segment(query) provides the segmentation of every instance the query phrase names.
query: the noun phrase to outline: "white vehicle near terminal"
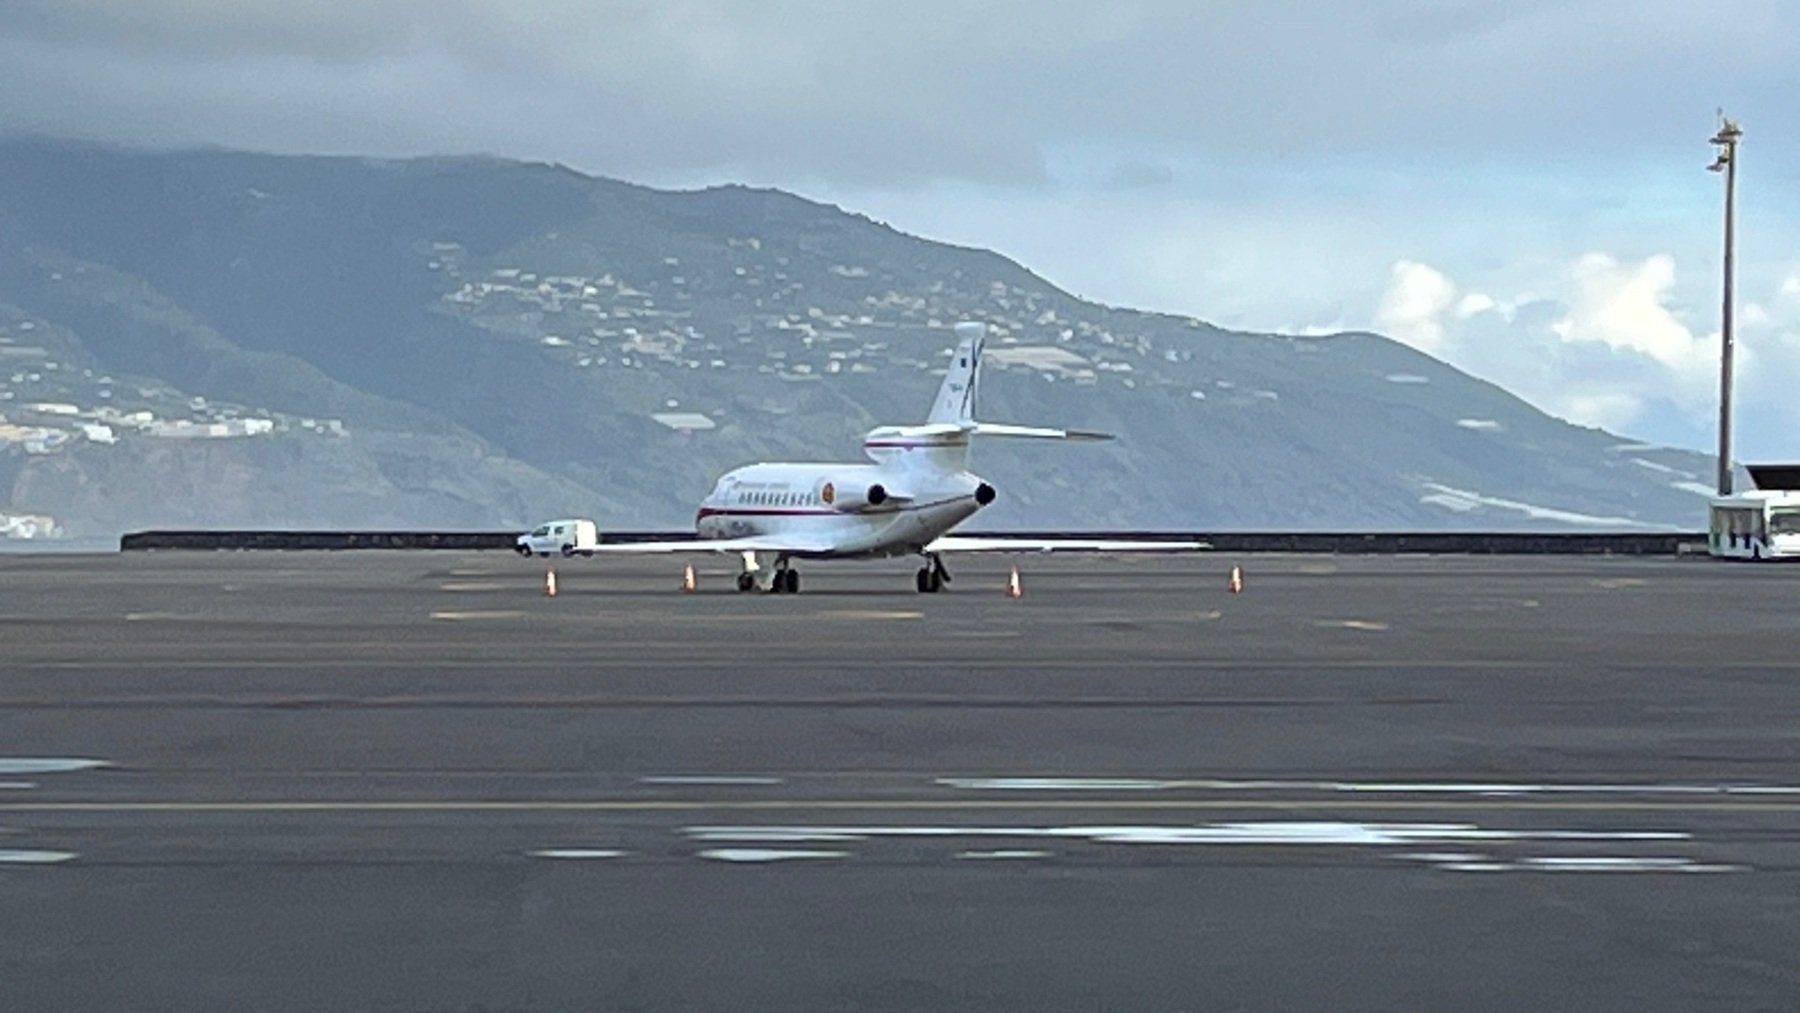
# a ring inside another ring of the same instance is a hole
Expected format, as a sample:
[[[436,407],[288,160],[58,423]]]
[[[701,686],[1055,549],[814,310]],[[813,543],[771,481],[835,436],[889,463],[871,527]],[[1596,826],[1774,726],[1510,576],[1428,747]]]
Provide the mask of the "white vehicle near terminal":
[[[1756,489],[1735,496],[1715,498],[1711,503],[1708,539],[1709,553],[1715,557],[1761,560],[1800,558],[1800,490]]]
[[[537,555],[547,557],[554,553],[569,557],[579,554],[590,557],[599,547],[598,529],[594,521],[587,519],[565,519],[548,522],[516,538],[515,549],[521,556]]]
[[[959,341],[924,424],[879,427],[866,434],[862,450],[872,463],[755,463],[727,472],[698,506],[695,539],[596,545],[582,555],[702,552],[738,554],[743,562],[737,589],[796,593],[801,583],[794,560],[922,557],[924,564],[915,574],[915,590],[924,593],[940,592],[950,579],[943,557],[961,552],[1180,552],[1205,548],[1199,542],[954,536],[948,532],[997,498],[997,489],[967,468],[971,438],[983,436],[1072,441],[1108,440],[1110,435],[1082,431],[978,422],[974,411],[986,326],[979,323],[958,323],[953,330]]]

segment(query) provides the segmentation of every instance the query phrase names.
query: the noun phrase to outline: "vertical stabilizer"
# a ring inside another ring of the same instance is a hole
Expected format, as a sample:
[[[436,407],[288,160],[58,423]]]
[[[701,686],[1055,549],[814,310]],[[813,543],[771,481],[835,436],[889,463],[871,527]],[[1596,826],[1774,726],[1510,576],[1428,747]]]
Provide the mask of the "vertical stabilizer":
[[[941,386],[926,421],[932,423],[958,423],[972,421],[974,417],[979,365],[986,332],[986,325],[978,322],[963,322],[955,325],[954,331],[959,339]]]

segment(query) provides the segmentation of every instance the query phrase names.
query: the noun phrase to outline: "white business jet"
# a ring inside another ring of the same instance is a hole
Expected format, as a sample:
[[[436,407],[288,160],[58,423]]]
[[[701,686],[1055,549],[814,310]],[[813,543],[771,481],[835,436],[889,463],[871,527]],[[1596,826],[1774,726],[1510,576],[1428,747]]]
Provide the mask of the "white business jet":
[[[977,422],[973,416],[986,325],[961,322],[954,327],[959,343],[924,425],[878,427],[868,433],[862,445],[871,464],[756,463],[726,473],[698,507],[696,539],[582,546],[581,555],[705,552],[740,554],[743,564],[737,589],[796,593],[801,583],[794,560],[922,556],[926,564],[915,574],[917,591],[937,593],[951,580],[942,557],[960,552],[1165,552],[1203,549],[1199,542],[1055,539],[953,536],[947,532],[996,499],[995,488],[967,469],[970,438],[980,436],[1082,441],[1111,439],[1100,433]]]

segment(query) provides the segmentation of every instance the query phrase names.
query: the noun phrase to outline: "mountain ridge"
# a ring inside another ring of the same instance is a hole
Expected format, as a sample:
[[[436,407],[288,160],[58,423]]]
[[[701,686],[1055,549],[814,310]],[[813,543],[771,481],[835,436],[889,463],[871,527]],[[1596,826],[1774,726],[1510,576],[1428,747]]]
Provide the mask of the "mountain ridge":
[[[168,152],[0,137],[0,512],[52,516],[69,533],[102,534],[119,525],[374,524],[517,526],[554,514],[594,515],[610,528],[679,527],[718,472],[753,459],[851,459],[866,428],[922,417],[955,319],[984,319],[992,330],[982,414],[995,420],[1115,430],[1122,439],[1103,448],[983,446],[975,466],[1003,491],[982,527],[1347,529],[1693,528],[1705,507],[1699,487],[1711,460],[1556,421],[1500,389],[1368,331],[1309,337],[1229,332],[1198,319],[1087,303],[997,252],[918,239],[866,216],[782,191],[731,184],[673,191],[484,155],[409,159]],[[215,496],[156,477],[191,457],[164,445],[175,438],[210,441],[192,461],[224,460],[261,482],[214,478]],[[387,488],[399,518],[362,492]],[[162,428],[121,420],[148,411]]]

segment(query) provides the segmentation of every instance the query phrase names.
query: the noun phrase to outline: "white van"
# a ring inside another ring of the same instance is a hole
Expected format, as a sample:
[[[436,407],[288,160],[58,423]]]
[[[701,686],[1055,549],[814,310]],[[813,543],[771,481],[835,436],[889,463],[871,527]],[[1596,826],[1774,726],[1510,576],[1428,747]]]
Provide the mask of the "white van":
[[[577,555],[591,556],[599,543],[597,527],[594,521],[586,519],[566,519],[548,522],[518,537],[515,544],[516,551],[522,556],[537,555],[547,557],[556,552],[566,557]]]

